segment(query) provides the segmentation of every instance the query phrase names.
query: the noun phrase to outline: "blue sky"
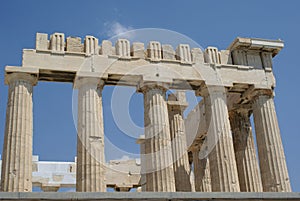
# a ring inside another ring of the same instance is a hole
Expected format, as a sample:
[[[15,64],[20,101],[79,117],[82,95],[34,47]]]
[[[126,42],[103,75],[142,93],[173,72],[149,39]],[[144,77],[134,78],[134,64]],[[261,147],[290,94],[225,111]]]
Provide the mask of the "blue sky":
[[[7,88],[4,84],[4,66],[9,65],[21,65],[22,53],[23,48],[35,48],[35,32],[41,32],[51,34],[55,32],[63,32],[67,36],[78,36],[82,38],[86,35],[92,35],[102,40],[122,31],[141,28],[160,28],[172,30],[188,36],[203,47],[216,46],[220,49],[226,49],[236,36],[275,39],[282,39],[285,43],[285,47],[274,60],[274,71],[277,81],[275,102],[292,185],[293,191],[300,191],[300,175],[299,148],[300,134],[298,126],[300,122],[298,115],[300,111],[298,104],[300,97],[298,86],[300,71],[298,59],[298,53],[300,30],[300,1],[260,1],[176,1],[111,1],[89,0],[84,1],[68,0],[54,0],[50,1],[32,0],[22,1],[6,0],[0,2],[0,98],[0,154],[2,152],[7,96]],[[40,160],[73,161],[76,153],[76,131],[72,116],[72,84],[52,83],[40,82],[34,89],[34,154],[40,155]],[[119,147],[131,153],[138,153],[139,151],[134,138],[124,135],[115,125],[110,107],[110,102],[112,94],[112,87],[105,87],[103,92],[104,102],[105,132],[106,136]],[[142,94],[135,94],[130,103],[130,113],[133,120],[137,125],[143,126]]]

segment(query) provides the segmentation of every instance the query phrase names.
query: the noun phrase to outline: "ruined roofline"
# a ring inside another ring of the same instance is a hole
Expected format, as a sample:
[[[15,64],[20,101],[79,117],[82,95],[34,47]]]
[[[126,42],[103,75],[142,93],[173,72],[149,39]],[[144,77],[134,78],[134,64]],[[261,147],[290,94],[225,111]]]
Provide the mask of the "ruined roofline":
[[[107,40],[103,40],[99,45],[99,41],[96,37],[88,35],[85,37],[83,43],[81,38],[70,36],[65,39],[65,35],[62,33],[53,33],[49,39],[48,34],[42,33],[36,33],[36,50],[60,54],[70,53],[75,54],[81,54],[89,56],[92,55],[115,56],[130,59],[134,58],[149,59],[153,61],[167,60],[168,61],[177,61],[181,63],[191,63],[200,62],[221,64],[224,56],[237,49],[241,49],[254,50],[258,52],[272,53],[273,58],[284,47],[282,40],[273,40],[249,38],[245,38],[237,37],[226,50],[219,51],[217,47],[208,46],[204,51],[200,48],[192,48],[187,44],[179,44],[175,51],[171,45],[167,44],[162,44],[158,41],[151,41],[146,45],[140,42],[132,42],[132,45],[128,39],[119,39],[115,42],[115,46],[113,46],[111,41]],[[196,61],[199,59],[199,55],[201,55],[201,61]],[[227,63],[232,65],[232,60]]]

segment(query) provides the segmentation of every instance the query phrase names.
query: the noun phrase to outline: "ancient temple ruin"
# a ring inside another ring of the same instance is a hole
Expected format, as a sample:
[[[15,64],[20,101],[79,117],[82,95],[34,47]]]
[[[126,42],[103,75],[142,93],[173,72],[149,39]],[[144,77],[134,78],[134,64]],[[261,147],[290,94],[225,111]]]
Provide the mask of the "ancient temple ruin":
[[[86,36],[83,43],[79,37],[67,37],[62,33],[54,33],[48,38],[48,34],[36,33],[36,49],[23,49],[22,66],[5,66],[5,82],[9,87],[4,145],[2,160],[1,190],[7,192],[31,192],[33,183],[32,143],[33,129],[33,88],[40,81],[73,83],[74,89],[78,89],[78,131],[76,177],[76,191],[81,192],[105,192],[108,184],[115,185],[105,178],[104,137],[102,103],[102,89],[107,85],[133,86],[144,95],[145,131],[144,136],[137,140],[141,149],[141,157],[140,172],[136,186],[143,192],[292,192],[274,103],[274,94],[275,80],[273,72],[272,58],[276,56],[284,46],[283,41],[251,38],[236,38],[226,50],[219,50],[215,47],[208,47],[204,50],[192,48],[187,44],[179,44],[175,51],[171,45],[162,44],[157,41],[150,41],[148,45],[138,42],[131,43],[125,39],[118,39],[113,46],[110,41],[104,40],[99,44],[98,39],[92,36]],[[184,90],[193,90],[197,96],[201,96],[202,100],[185,119],[182,114],[187,105]],[[253,113],[258,155],[256,157],[256,147],[254,142],[250,120]],[[207,147],[208,152],[199,158],[199,150]],[[177,91],[167,97],[166,91],[170,89]],[[209,147],[206,142],[213,142],[213,146]],[[194,136],[189,133],[197,128]],[[191,168],[195,176],[191,180]]]

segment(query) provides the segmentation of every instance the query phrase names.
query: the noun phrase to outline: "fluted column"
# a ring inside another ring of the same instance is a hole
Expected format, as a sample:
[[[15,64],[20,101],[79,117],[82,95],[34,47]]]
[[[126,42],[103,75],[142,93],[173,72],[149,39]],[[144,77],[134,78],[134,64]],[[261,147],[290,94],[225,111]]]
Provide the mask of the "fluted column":
[[[187,107],[187,103],[185,97],[185,92],[177,92],[177,96],[170,94],[168,98],[168,110],[170,126],[170,130],[172,143],[172,154],[174,163],[173,164],[175,180],[176,190],[177,191],[191,192],[190,171],[190,167],[188,157],[186,138],[186,134],[183,116],[183,110]]]
[[[77,130],[78,134],[77,139],[77,161],[76,184],[76,190],[80,192],[106,192],[106,186],[104,176],[104,165],[105,161],[104,156],[104,133],[103,122],[102,99],[102,89],[103,85],[98,78],[90,77],[79,77],[75,82],[75,87],[78,88],[78,125]]]
[[[234,152],[232,136],[230,126],[226,101],[226,93],[224,88],[216,87],[211,87],[202,95],[204,96],[206,121],[208,129],[207,140],[206,149],[209,154],[210,171],[212,188],[212,192],[239,192],[240,190],[237,170],[235,157]]]
[[[172,159],[171,143],[169,123],[167,103],[166,100],[166,89],[161,86],[157,86],[144,86],[138,90],[142,91],[144,94],[144,113],[145,135],[145,141],[146,181],[146,191],[163,192],[175,192],[175,183],[173,166]]]
[[[191,188],[191,192],[196,192],[195,187],[195,180],[194,171],[192,171],[192,167],[190,163],[190,170],[191,168],[190,174],[190,178]]]
[[[35,85],[37,80],[36,77],[29,74],[21,73],[6,74],[6,82],[9,86],[8,99],[6,114],[6,122],[2,161],[1,187],[1,191],[10,192],[32,192],[32,148],[33,126],[33,104],[32,99],[33,85]]]
[[[199,156],[199,148],[195,148],[192,150],[193,156],[194,171],[195,183],[195,191],[198,192],[211,192],[211,183],[210,170],[209,161],[208,157],[200,159]]]
[[[140,172],[141,176],[140,181],[140,186],[141,184],[139,191],[144,191],[142,192],[146,191],[146,168],[147,170],[146,166],[146,162],[145,147],[145,136],[143,135],[141,135],[140,138],[137,139],[136,143],[139,144],[140,144],[140,154],[141,168]]]
[[[256,97],[253,106],[253,111],[258,151],[260,162],[260,167],[263,189],[266,192],[291,192],[291,188],[283,147],[278,123],[275,108],[274,101],[272,97],[265,95],[260,95]]]
[[[263,191],[262,187],[261,178],[258,165],[258,161],[256,156],[256,152],[253,138],[251,125],[249,115],[249,111],[246,109],[240,108],[242,109],[235,110],[230,112],[230,120],[233,136],[234,146],[238,172],[240,187],[241,192],[261,192]]]

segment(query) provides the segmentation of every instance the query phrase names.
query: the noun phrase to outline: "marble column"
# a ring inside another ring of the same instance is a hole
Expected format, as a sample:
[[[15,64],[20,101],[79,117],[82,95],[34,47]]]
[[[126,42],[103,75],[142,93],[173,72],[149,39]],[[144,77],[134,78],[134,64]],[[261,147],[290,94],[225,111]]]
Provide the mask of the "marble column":
[[[254,101],[253,106],[253,114],[254,118],[256,135],[260,165],[261,176],[263,188],[264,192],[291,192],[291,188],[283,147],[277,118],[275,108],[274,102],[273,98],[267,95],[258,95]]]
[[[35,85],[37,81],[36,77],[29,74],[21,73],[14,73],[6,75],[6,82],[9,86],[8,99],[6,114],[6,123],[4,141],[2,160],[1,189],[1,191],[10,192],[32,192],[32,149],[33,127],[33,103],[32,99],[33,85]]]
[[[159,192],[175,192],[175,183],[173,166],[171,144],[170,131],[169,124],[168,111],[166,99],[166,89],[161,86],[152,85],[154,86],[144,86],[139,89],[139,91],[142,91],[144,95],[144,114],[145,136],[145,140],[146,182],[146,191]]]
[[[140,154],[141,166],[140,175],[141,173],[140,184],[141,185],[139,191],[141,192],[142,190],[142,192],[146,191],[146,168],[147,170],[146,166],[145,143],[145,136],[143,135],[141,135],[140,138],[137,139],[136,143],[139,144],[140,144]]]
[[[240,190],[243,192],[263,192],[262,186],[257,157],[256,158],[256,153],[252,131],[249,115],[249,110],[241,108],[230,112],[230,120],[233,137],[234,147],[236,160],[240,186]]]
[[[77,139],[77,161],[76,184],[76,191],[81,192],[106,192],[106,187],[104,175],[105,164],[104,151],[104,131],[103,122],[102,99],[102,91],[103,83],[100,84],[100,79],[93,77],[78,77],[75,82],[75,88],[78,88],[78,125],[77,130],[78,134]]]
[[[191,168],[190,174],[190,178],[191,188],[191,192],[196,192],[195,187],[195,180],[194,171],[192,171],[192,167],[193,168],[191,164],[190,165],[190,170]]]
[[[205,150],[207,150],[209,160],[212,189],[213,192],[239,192],[240,189],[233,144],[232,136],[231,132],[227,106],[226,99],[226,93],[224,88],[211,86],[203,95],[204,100],[205,104],[205,113],[208,133],[206,139]]]
[[[208,157],[200,159],[199,156],[199,148],[195,148],[192,150],[193,156],[194,171],[195,183],[195,191],[198,192],[210,192],[212,191],[211,187],[211,183],[210,170],[209,161]]]
[[[188,157],[185,126],[183,116],[183,112],[188,105],[186,101],[185,95],[185,91],[179,91],[175,94],[170,94],[168,97],[168,110],[170,127],[172,152],[173,159],[174,163],[173,162],[174,173],[175,179],[176,191],[191,192],[190,171],[190,167]]]

